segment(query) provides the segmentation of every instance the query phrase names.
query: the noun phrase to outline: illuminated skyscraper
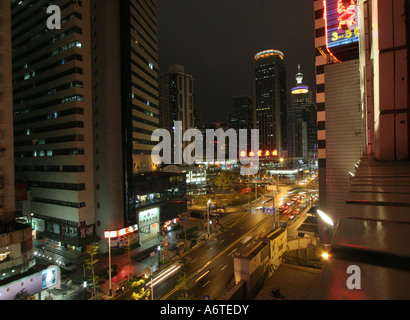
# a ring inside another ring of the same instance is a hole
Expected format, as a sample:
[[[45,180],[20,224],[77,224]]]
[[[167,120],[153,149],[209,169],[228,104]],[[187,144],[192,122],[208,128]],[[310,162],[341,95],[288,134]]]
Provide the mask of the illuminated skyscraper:
[[[292,88],[291,101],[288,111],[288,153],[290,157],[299,158],[304,160],[315,159],[317,158],[317,137],[316,114],[316,110],[315,105],[312,101],[312,93],[308,85],[303,84],[303,74],[300,69],[300,64],[298,67],[298,71],[295,77],[296,81],[296,86]]]
[[[260,136],[259,148],[263,150],[279,150],[279,156],[286,155],[287,143],[287,121],[286,98],[286,73],[284,61],[284,54],[277,50],[270,49],[257,53],[254,58],[254,127],[259,129],[259,138]]]
[[[182,121],[182,129],[184,133],[189,129],[194,128],[194,80],[192,75],[185,73],[184,67],[176,64],[170,67],[167,73],[161,76],[159,81],[160,103],[160,127],[168,130],[171,134],[171,138],[173,139],[174,126],[174,121]],[[190,143],[185,141],[183,141],[184,147]]]
[[[49,30],[46,25],[47,17],[45,8],[53,2],[49,1],[36,2],[12,0],[13,73],[15,154],[16,160],[16,181],[27,184],[30,191],[27,200],[19,203],[25,214],[33,213],[37,232],[54,241],[74,247],[81,247],[103,237],[104,230],[113,230],[136,224],[139,220],[135,207],[135,174],[155,170],[151,160],[151,151],[155,143],[151,141],[151,134],[159,125],[157,27],[156,0],[104,1],[60,1],[62,23],[60,29]]]

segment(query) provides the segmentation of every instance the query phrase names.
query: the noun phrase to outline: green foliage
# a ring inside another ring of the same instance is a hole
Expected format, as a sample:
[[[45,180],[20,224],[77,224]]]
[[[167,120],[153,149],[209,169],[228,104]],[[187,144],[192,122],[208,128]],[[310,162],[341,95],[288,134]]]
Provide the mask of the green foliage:
[[[179,270],[179,276],[178,281],[176,287],[176,289],[182,291],[180,296],[177,300],[192,300],[193,296],[188,293],[192,286],[191,282],[190,284],[188,273],[190,269],[190,267],[186,258],[187,257],[183,257],[180,261],[182,264]]]
[[[91,281],[91,287],[93,290],[93,295],[95,295],[97,290],[99,286],[98,282],[99,276],[95,273],[96,266],[99,260],[96,256],[99,254],[99,248],[98,243],[93,243],[95,244],[90,245],[86,251],[85,252],[90,258],[85,259],[84,262],[86,266],[87,269],[91,270],[90,283]]]
[[[146,289],[145,283],[146,285],[146,280],[144,279],[133,279],[129,281],[129,289],[133,292],[131,296],[131,298],[135,300],[139,300],[143,299],[147,300],[151,299],[150,298],[151,289]]]
[[[238,181],[240,177],[239,173],[235,171],[229,171],[226,170],[219,172],[217,176],[212,181],[215,186],[223,189],[233,187]]]

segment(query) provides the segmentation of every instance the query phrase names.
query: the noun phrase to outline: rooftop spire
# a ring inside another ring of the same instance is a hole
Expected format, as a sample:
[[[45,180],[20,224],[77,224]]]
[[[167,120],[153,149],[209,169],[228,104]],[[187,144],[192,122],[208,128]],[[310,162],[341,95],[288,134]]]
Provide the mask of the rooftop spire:
[[[295,77],[297,86],[298,84],[302,84],[303,79],[303,75],[300,70],[300,64],[298,64],[298,72]]]

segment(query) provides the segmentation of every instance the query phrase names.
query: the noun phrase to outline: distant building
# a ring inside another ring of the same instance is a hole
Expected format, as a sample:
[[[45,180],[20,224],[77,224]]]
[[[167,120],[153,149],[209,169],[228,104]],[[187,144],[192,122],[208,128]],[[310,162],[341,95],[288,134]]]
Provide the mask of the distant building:
[[[229,127],[235,129],[239,138],[239,129],[245,129],[248,131],[247,140],[248,146],[246,151],[249,152],[251,148],[251,129],[253,129],[254,123],[253,117],[254,115],[253,105],[253,101],[251,97],[247,96],[238,96],[232,98],[232,111],[229,115]],[[237,151],[240,152],[240,150]]]
[[[312,93],[308,85],[303,84],[303,75],[300,70],[300,64],[298,67],[298,71],[295,77],[296,81],[296,86],[292,88],[291,102],[288,111],[288,154],[290,157],[303,159],[305,161],[317,158],[317,131],[316,118],[317,118],[315,105],[312,101]]]
[[[287,121],[286,98],[286,70],[284,60],[284,54],[277,50],[270,49],[257,53],[254,58],[254,128],[259,129],[259,140],[260,138],[259,148],[263,150],[278,150],[279,156],[283,156],[287,154]]]
[[[174,125],[174,121],[182,121],[182,130],[184,132],[191,128],[194,128],[194,79],[192,75],[185,73],[184,67],[175,63],[169,68],[168,72],[160,77],[159,82],[160,108],[160,127],[168,130],[172,134],[175,130]],[[184,142],[185,146],[190,142]]]

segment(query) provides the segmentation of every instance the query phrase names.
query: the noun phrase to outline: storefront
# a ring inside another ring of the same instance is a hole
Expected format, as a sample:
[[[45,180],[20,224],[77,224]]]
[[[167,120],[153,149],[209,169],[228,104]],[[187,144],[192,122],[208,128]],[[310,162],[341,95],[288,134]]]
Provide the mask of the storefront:
[[[140,244],[142,244],[157,237],[160,230],[159,228],[160,224],[160,207],[156,207],[148,209],[138,212],[138,219],[139,223],[138,224],[139,228]]]
[[[33,239],[47,238],[50,243],[57,245],[75,249],[81,251],[85,245],[95,242],[99,239],[95,234],[95,224],[87,225],[80,223],[79,225],[70,221],[59,219],[58,221],[52,220],[48,217],[44,217],[39,215],[34,215],[32,218],[32,229]]]

